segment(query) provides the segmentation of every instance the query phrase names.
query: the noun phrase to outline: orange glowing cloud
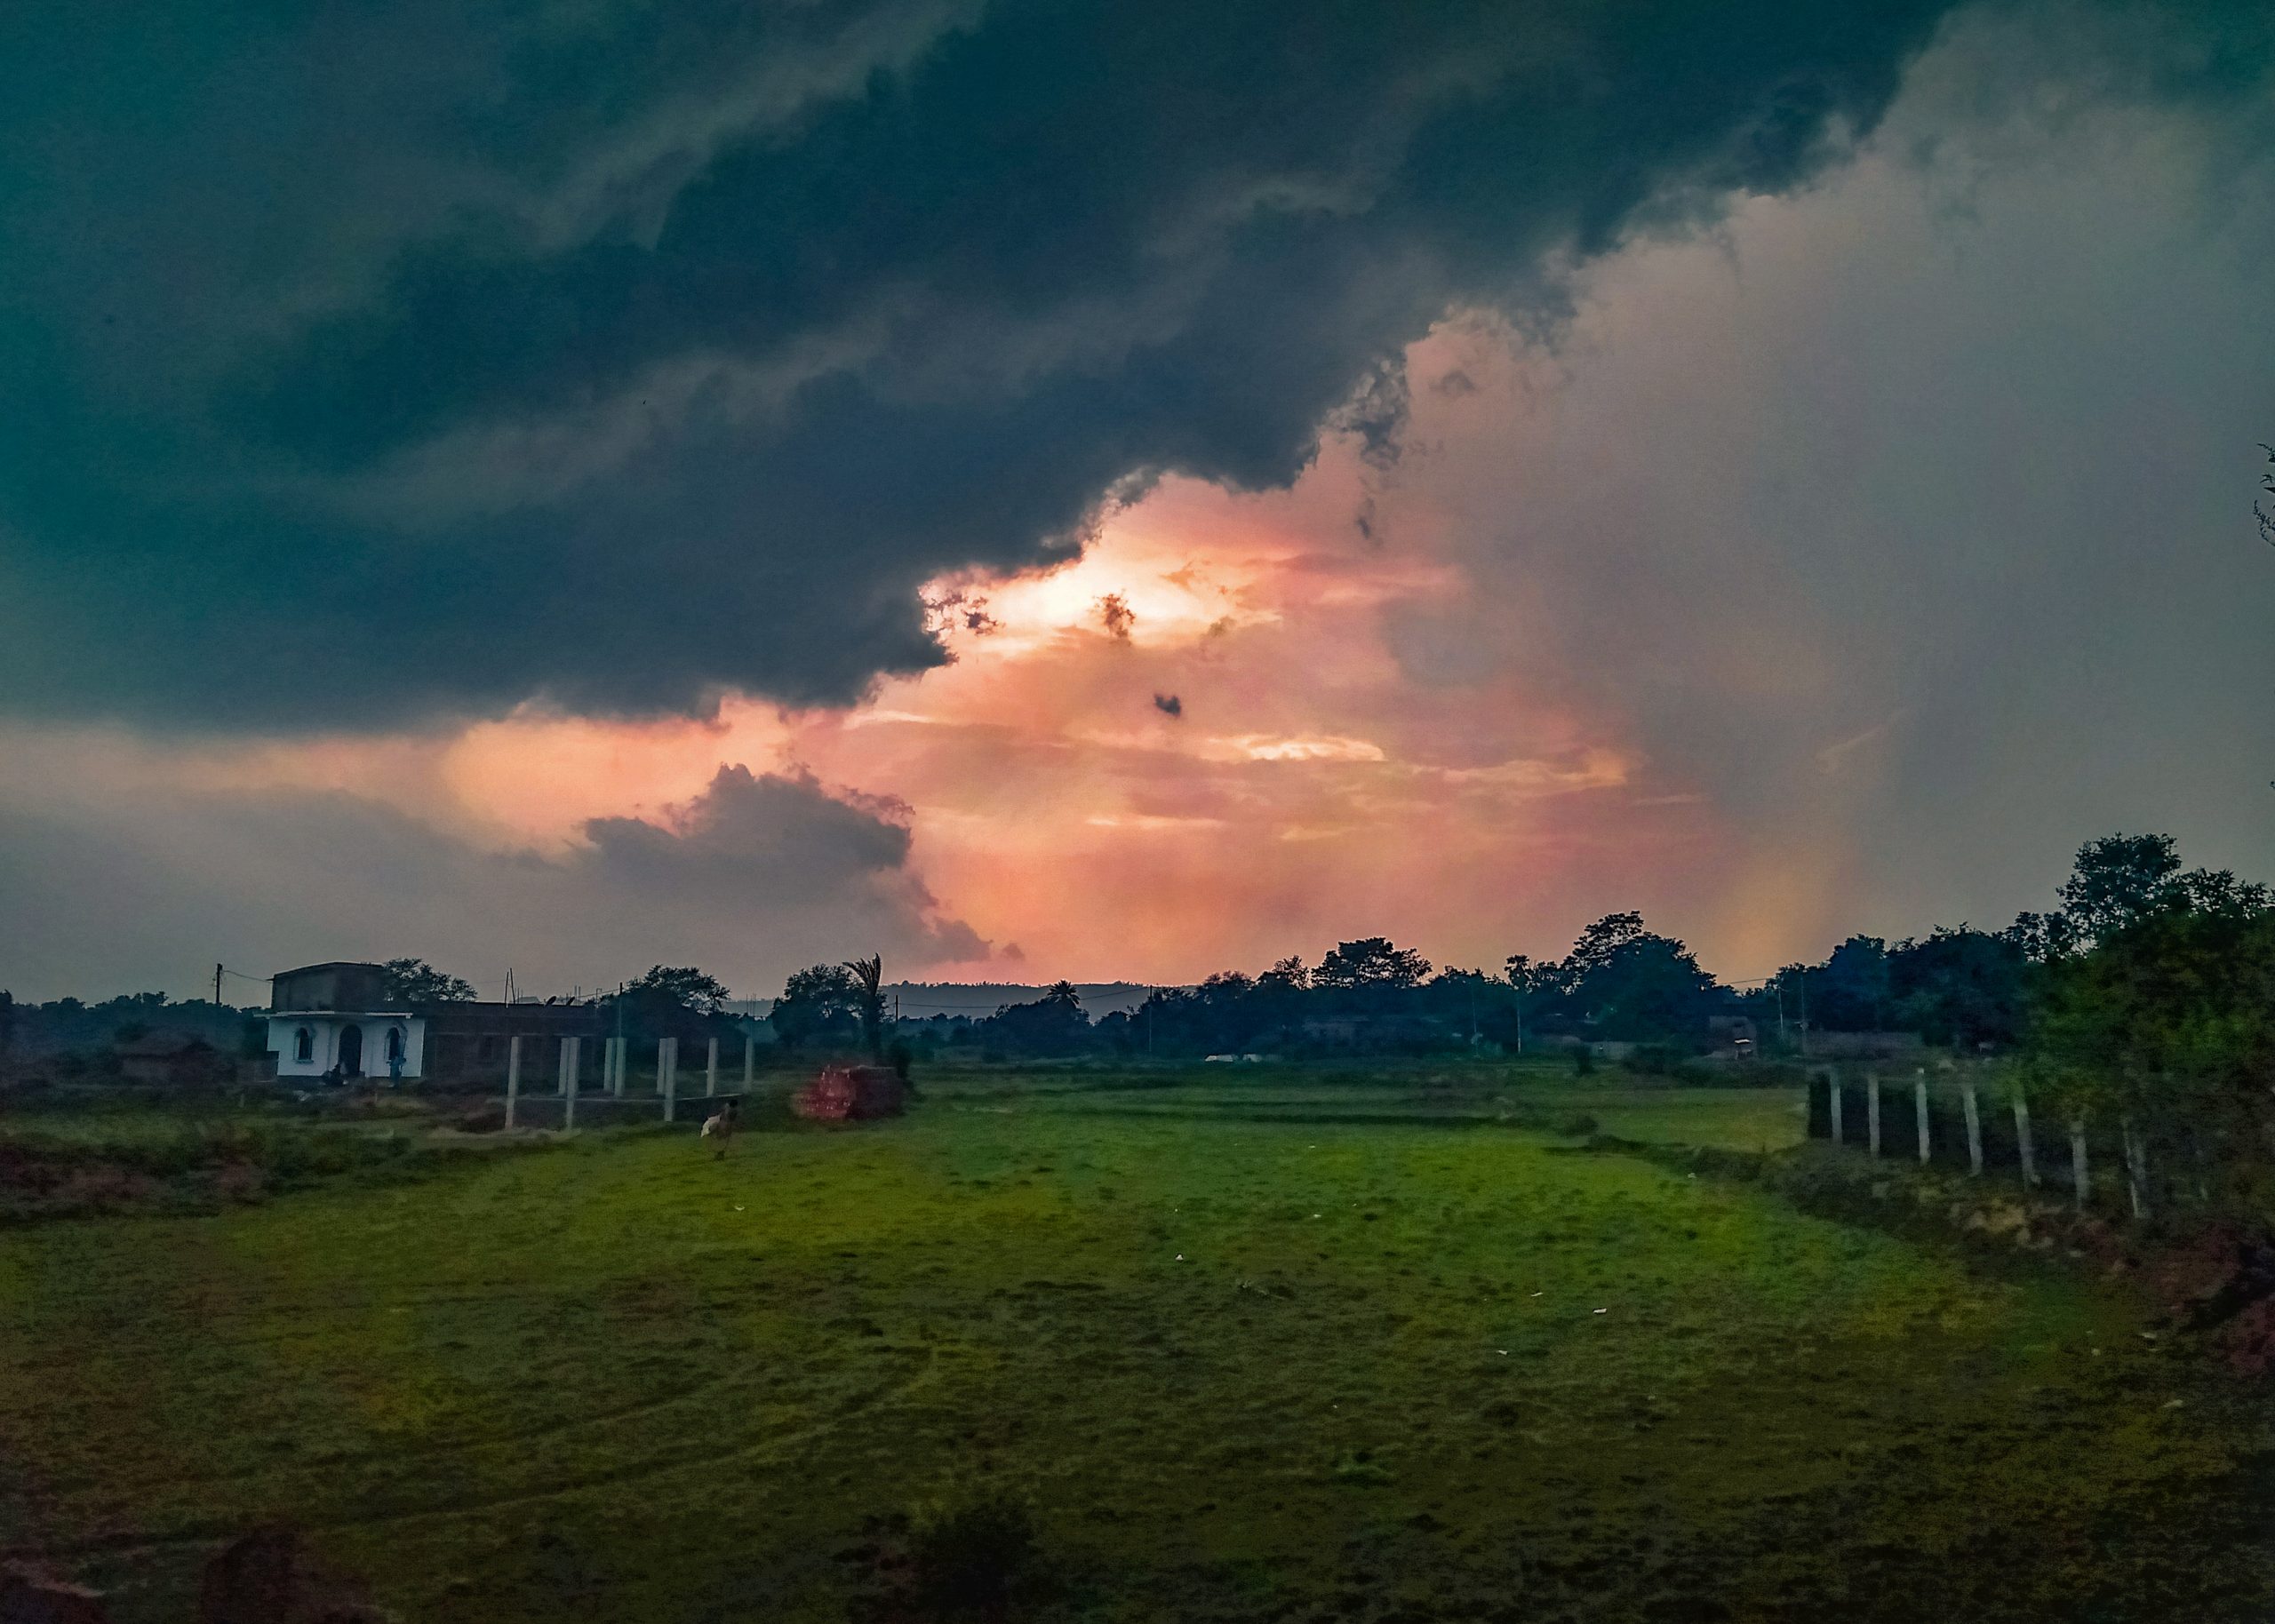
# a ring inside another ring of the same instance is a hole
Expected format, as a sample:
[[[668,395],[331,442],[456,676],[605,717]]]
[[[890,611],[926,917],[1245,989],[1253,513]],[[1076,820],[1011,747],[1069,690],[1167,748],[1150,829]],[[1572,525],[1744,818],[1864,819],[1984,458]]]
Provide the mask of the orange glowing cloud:
[[[799,712],[731,700],[712,721],[623,723],[523,712],[422,744],[410,771],[400,751],[347,740],[275,750],[235,770],[322,775],[498,845],[573,848],[594,817],[661,815],[700,792],[722,763],[810,772],[826,784],[902,803],[913,833],[912,863],[945,909],[995,943],[1019,944],[1030,973],[1181,980],[1384,931],[1468,963],[1551,944],[1591,911],[1580,880],[1608,864],[1678,871],[1720,848],[1709,810],[1678,785],[1659,784],[1619,720],[1484,662],[1473,672],[1419,681],[1385,631],[1397,615],[1457,613],[1474,595],[1474,578],[1426,504],[1405,502],[1393,542],[1353,522],[1381,479],[1345,445],[1333,442],[1291,490],[1247,495],[1173,477],[1105,515],[1082,555],[1040,576],[944,578],[929,590],[953,663],[915,677],[885,681],[856,709]],[[1002,964],[900,967],[1003,973]]]

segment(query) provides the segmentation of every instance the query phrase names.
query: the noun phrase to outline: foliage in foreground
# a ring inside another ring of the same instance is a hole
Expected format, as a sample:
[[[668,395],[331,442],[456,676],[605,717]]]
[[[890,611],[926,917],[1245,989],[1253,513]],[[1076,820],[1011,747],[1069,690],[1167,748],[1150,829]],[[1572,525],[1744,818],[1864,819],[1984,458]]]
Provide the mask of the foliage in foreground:
[[[326,1129],[299,1124],[180,1121],[150,1126],[105,1125],[99,1118],[76,1133],[49,1126],[12,1128],[0,1133],[0,1222],[20,1222],[127,1209],[206,1210],[345,1176],[417,1177],[437,1166],[443,1155],[403,1132]]]

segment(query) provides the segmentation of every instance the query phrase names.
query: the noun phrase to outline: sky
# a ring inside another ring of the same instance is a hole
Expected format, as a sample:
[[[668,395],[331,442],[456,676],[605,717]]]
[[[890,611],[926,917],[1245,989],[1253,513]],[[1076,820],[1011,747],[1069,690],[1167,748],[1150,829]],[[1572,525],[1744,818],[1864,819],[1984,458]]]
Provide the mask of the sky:
[[[2275,561],[2250,513],[2275,428],[2275,12],[2245,4],[1250,5],[533,0],[489,8],[145,4],[0,22],[0,983],[28,998],[196,988],[322,959],[426,956],[484,990],[592,991],[662,963],[698,965],[759,997],[802,965],[877,951],[894,977],[1186,981],[1377,934],[1466,967],[1559,952],[1590,919],[1634,907],[1736,981],[1869,932],[1894,938],[2045,905],[2080,841],[2117,830],[2171,832],[2191,860],[2275,877]]]

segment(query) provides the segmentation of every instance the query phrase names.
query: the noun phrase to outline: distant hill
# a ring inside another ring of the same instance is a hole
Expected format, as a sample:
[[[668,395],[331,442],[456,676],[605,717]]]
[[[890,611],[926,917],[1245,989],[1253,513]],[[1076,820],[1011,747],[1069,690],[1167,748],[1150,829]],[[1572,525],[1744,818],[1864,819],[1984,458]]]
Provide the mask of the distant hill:
[[[889,1002],[897,998],[902,1018],[921,1019],[944,1015],[984,1019],[1007,1005],[1034,1001],[1048,991],[1050,983],[1034,984],[1002,983],[932,983],[905,982],[887,984],[882,990]],[[1132,1012],[1156,989],[1150,984],[1117,982],[1100,983],[1074,983],[1085,1009],[1093,1019],[1117,1010]],[[730,1007],[736,1013],[761,1018],[772,1010],[772,999],[735,1000]]]

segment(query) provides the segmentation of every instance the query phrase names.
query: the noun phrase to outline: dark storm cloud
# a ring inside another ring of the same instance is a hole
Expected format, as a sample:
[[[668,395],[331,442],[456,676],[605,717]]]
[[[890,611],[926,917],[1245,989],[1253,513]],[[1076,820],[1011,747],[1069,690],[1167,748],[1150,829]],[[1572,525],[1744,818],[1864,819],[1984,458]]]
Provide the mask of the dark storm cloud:
[[[261,973],[316,959],[419,953],[485,983],[514,966],[524,984],[564,991],[633,976],[654,962],[700,964],[746,994],[764,995],[809,959],[881,951],[890,962],[982,959],[990,947],[961,921],[945,917],[908,865],[909,835],[892,805],[832,794],[809,778],[762,774],[723,767],[703,795],[665,819],[597,818],[579,848],[560,857],[479,850],[390,808],[349,796],[292,792],[140,794],[124,807],[0,808],[0,983],[25,997],[147,988],[186,991],[216,960]]]
[[[1170,470],[1251,487],[1289,480],[1338,406],[1385,458],[1409,402],[1389,361],[1455,302],[1552,309],[1554,266],[1601,251],[1634,226],[1701,218],[1732,190],[1783,188],[1811,171],[1841,129],[1870,125],[1944,8],[1938,0],[1733,4],[855,4],[642,6],[563,1],[483,10],[240,6],[18,9],[0,80],[0,703],[22,711],[234,726],[379,724],[501,709],[531,696],[595,712],[699,711],[729,688],[810,704],[851,699],[873,676],[940,660],[917,588],[961,566],[1018,569],[1064,555],[1108,494]]]

